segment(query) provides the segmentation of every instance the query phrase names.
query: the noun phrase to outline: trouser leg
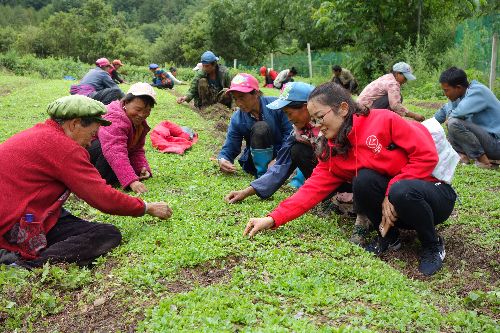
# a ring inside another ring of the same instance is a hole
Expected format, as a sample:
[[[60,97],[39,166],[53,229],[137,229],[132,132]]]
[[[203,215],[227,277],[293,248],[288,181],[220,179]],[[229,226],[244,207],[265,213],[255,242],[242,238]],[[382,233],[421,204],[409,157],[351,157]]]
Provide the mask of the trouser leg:
[[[52,263],[62,262],[75,263],[81,266],[89,265],[98,257],[108,252],[120,244],[121,240],[121,233],[114,225],[108,224],[89,222],[76,217],[72,215],[68,215],[59,219],[55,226],[47,233],[47,248],[40,253],[40,257],[34,260],[15,262],[22,266],[29,267],[40,267],[49,260]]]
[[[469,158],[476,159],[484,154],[490,159],[500,159],[500,140],[494,137],[479,126],[470,122],[456,118],[448,118],[448,137],[453,149],[460,153],[467,155]]]
[[[372,223],[377,231],[382,218],[382,203],[385,197],[385,193],[390,179],[370,169],[361,169],[353,180],[353,200],[356,204],[355,211],[359,214],[365,215]],[[397,237],[398,232],[397,232],[396,228],[390,228],[387,237],[392,238]]]
[[[268,165],[273,158],[273,145],[272,147],[273,139],[271,129],[267,123],[263,121],[258,121],[251,127],[250,142],[251,160],[255,167],[256,171],[256,176],[257,178],[263,175],[267,170]]]
[[[389,101],[388,94],[385,94],[385,95],[381,97],[374,101],[371,107],[373,109],[387,109],[391,110]],[[403,97],[401,94],[400,99],[401,97],[401,102],[403,102]]]
[[[116,175],[110,166],[102,152],[101,145],[99,139],[95,139],[91,144],[91,146],[87,149],[90,155],[90,159],[91,163],[95,166],[102,178],[105,179],[107,184],[114,185],[118,183],[118,180]]]
[[[294,170],[297,166],[307,180],[310,177],[314,169],[317,164],[317,159],[313,150],[312,146],[304,143],[296,142],[291,148],[291,153],[292,164],[291,169]]]
[[[411,180],[402,180],[393,184],[389,192],[389,200],[394,206],[398,215],[398,219],[395,226],[405,229],[415,230],[423,247],[425,247],[438,244],[438,237],[435,229],[435,225],[442,223],[449,217],[453,209],[456,198],[456,194],[450,185],[443,183],[435,183],[422,180],[413,179]]]
[[[90,97],[95,100],[97,100],[101,102],[106,105],[116,100],[120,100],[124,95],[120,88],[106,88],[104,89],[93,93],[88,97]]]
[[[273,137],[272,132],[268,124],[264,121],[258,121],[252,126],[250,136],[250,142],[251,148],[260,149],[270,148],[273,144]]]

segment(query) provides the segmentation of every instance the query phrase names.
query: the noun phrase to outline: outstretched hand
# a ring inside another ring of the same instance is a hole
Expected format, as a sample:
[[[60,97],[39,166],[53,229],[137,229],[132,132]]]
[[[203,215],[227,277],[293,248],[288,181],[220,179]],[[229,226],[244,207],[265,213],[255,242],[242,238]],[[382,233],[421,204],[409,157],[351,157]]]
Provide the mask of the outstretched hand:
[[[232,204],[232,203],[236,203],[242,201],[249,196],[256,194],[256,193],[255,189],[251,186],[250,186],[246,188],[247,189],[236,191],[232,191],[224,198],[226,202]]]
[[[262,218],[250,218],[245,229],[243,234],[244,236],[248,235],[251,238],[260,231],[272,228],[275,224],[273,218],[271,217],[266,217]]]

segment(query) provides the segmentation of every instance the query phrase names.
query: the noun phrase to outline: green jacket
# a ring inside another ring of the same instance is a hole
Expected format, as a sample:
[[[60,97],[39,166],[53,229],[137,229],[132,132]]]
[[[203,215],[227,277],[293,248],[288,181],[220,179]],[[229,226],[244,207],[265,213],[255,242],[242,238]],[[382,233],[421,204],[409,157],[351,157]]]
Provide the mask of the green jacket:
[[[186,95],[186,102],[190,102],[193,99],[198,99],[198,81],[202,78],[207,78],[208,80],[208,75],[202,70],[198,70],[190,85],[190,87]],[[217,69],[217,80],[220,80],[221,86],[224,88],[229,88],[232,78],[229,71],[226,67],[222,65],[218,65],[216,71]]]

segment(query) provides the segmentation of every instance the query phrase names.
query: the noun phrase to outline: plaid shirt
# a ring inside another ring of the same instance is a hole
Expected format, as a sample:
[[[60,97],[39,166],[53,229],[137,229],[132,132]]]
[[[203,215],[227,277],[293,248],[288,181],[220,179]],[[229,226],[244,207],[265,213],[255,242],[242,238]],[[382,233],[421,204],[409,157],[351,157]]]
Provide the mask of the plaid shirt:
[[[393,74],[389,73],[380,77],[366,86],[360,94],[357,100],[358,104],[359,104],[368,108],[372,107],[374,101],[383,96],[387,94],[388,95],[389,105],[390,110],[391,110],[402,116],[403,116],[409,111],[401,104],[401,95],[400,84],[396,80]]]

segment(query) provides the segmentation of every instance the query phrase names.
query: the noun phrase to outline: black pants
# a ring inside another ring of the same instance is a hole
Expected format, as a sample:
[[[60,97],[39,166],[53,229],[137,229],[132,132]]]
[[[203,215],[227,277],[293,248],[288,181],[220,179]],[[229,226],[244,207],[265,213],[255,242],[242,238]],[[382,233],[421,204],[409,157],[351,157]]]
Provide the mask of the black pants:
[[[98,257],[108,252],[119,245],[121,241],[121,233],[114,225],[108,224],[89,222],[76,217],[66,212],[62,214],[55,226],[47,233],[47,247],[41,252],[40,257],[34,260],[19,260],[15,263],[21,266],[31,268],[40,267],[49,260],[52,263],[64,262],[71,263],[76,263],[80,266],[85,266],[90,264]]]
[[[383,96],[374,101],[371,108],[374,109],[387,109],[392,110],[390,107],[388,96],[388,94],[387,94]],[[401,94],[401,102],[403,102],[403,97]]]
[[[292,164],[290,168],[292,172],[298,167],[307,180],[311,175],[318,162],[315,154],[313,150],[312,146],[304,143],[296,142],[291,148],[291,156]]]
[[[105,88],[105,89],[98,91],[94,92],[88,96],[93,99],[101,102],[106,105],[116,100],[120,100],[124,95],[120,88]]]
[[[449,217],[453,209],[456,198],[456,194],[450,185],[443,183],[436,183],[414,179],[412,180],[401,180],[393,184],[389,192],[389,200],[395,207],[398,217],[394,227],[390,228],[386,237],[393,238],[398,236],[398,228],[415,230],[422,245],[427,246],[436,244],[437,236],[435,225],[442,223]],[[378,231],[382,216],[382,204],[390,178],[369,169],[358,170],[358,176],[354,178],[353,183],[354,200],[356,204],[357,213],[366,215]]]
[[[118,180],[116,175],[110,166],[103,154],[101,146],[99,139],[95,139],[91,144],[91,146],[87,149],[90,155],[90,161],[96,168],[103,179],[106,180],[106,183],[112,185],[118,185]]]
[[[251,127],[250,140],[250,144],[251,148],[259,149],[263,149],[270,148],[273,144],[273,135],[271,130],[268,124],[264,121],[258,121]]]

